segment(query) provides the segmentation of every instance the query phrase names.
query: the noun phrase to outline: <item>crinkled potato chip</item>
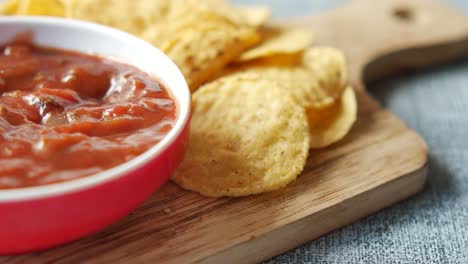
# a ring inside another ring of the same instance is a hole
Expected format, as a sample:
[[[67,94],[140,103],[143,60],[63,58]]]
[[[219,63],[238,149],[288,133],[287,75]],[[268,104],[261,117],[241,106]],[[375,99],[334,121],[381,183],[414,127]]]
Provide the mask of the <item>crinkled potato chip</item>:
[[[0,9],[0,13],[11,15],[34,15],[41,16],[39,15],[56,16],[65,16],[66,12],[65,8],[65,0],[12,0],[5,3]]]
[[[189,85],[192,91],[196,90],[199,86],[217,76],[227,64],[233,60],[246,49],[254,45],[260,40],[257,31],[253,28],[249,26],[239,26],[223,16],[208,12],[200,12],[180,18],[173,22],[169,20],[154,25],[146,30],[142,36],[149,42],[163,50],[180,68],[186,78]]]
[[[239,66],[235,66],[228,70],[226,74],[235,74],[245,72],[253,72],[276,81],[281,84],[282,88],[290,91],[294,98],[299,103],[306,108],[320,109],[331,105],[339,98],[346,87],[347,83],[347,70],[345,57],[342,52],[336,49],[328,47],[316,47],[307,49],[304,53],[299,54],[283,55],[270,57],[256,60]]]
[[[278,87],[277,83],[255,74],[243,74],[219,79],[205,85],[193,94],[193,116],[188,151],[185,159],[172,179],[181,186],[186,189],[198,192],[205,196],[215,197],[224,196],[242,196],[275,190],[285,186],[297,178],[303,169],[308,155],[309,143],[307,118],[304,109],[295,103],[287,91]]]
[[[345,137],[351,129],[357,118],[357,103],[354,91],[352,87],[347,87],[339,101],[332,105],[326,108],[318,110],[319,109],[309,109],[307,112],[310,129],[310,138],[311,148],[322,148],[330,145],[340,140]]]
[[[283,54],[292,54],[297,53],[303,51],[309,47],[312,43],[313,37],[312,33],[301,29],[280,29],[278,33],[273,36],[267,37],[264,42],[253,48],[243,53],[236,61],[241,62],[249,61],[255,59],[267,57],[274,55]]]

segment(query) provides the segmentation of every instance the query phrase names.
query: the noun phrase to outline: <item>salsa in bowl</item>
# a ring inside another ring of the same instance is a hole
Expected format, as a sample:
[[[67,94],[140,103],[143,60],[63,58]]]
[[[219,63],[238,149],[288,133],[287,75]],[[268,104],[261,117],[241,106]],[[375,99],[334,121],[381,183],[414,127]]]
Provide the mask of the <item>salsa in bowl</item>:
[[[0,48],[0,189],[7,189],[36,186],[65,181],[97,173],[130,160],[139,155],[164,138],[173,127],[176,119],[176,105],[165,87],[157,80],[135,67],[94,55],[42,47],[20,41],[9,43]]]
[[[53,18],[28,17],[0,18],[0,216],[0,254],[17,253],[45,248],[78,238],[108,225],[133,210],[166,182],[182,159],[186,148],[190,113],[190,93],[182,74],[171,60],[156,48],[141,40],[128,34],[96,24]],[[24,37],[27,31],[31,39]]]

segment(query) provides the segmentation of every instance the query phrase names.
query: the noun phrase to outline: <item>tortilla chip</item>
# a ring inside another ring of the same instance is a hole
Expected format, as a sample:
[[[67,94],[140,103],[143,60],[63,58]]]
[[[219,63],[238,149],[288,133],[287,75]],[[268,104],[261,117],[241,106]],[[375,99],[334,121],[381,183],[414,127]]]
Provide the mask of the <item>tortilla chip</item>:
[[[298,29],[278,29],[278,33],[274,33],[270,30],[263,34],[266,35],[263,42],[257,46],[244,52],[235,62],[244,62],[256,59],[268,57],[275,55],[284,54],[293,54],[301,52],[308,48],[312,43],[313,37],[312,33],[304,30]],[[270,34],[273,34],[273,36],[266,36]]]
[[[212,197],[225,196],[242,196],[275,190],[285,186],[296,179],[303,169],[308,155],[309,143],[307,119],[304,109],[295,103],[287,91],[278,87],[277,83],[254,74],[245,74],[219,79],[200,88],[193,96],[193,115],[188,152],[185,159],[172,179],[184,188]]]
[[[255,29],[248,26],[240,26],[225,18],[214,13],[206,12],[202,12],[173,21],[169,20],[154,25],[147,29],[143,34],[143,38],[161,49],[172,58],[181,70],[186,78],[190,88],[193,92],[202,84],[212,79],[219,74],[226,65],[237,57],[245,50],[258,42],[259,38],[258,34]]]
[[[308,109],[307,113],[310,129],[310,136],[311,148],[324,148],[344,138],[350,131],[357,118],[357,103],[355,93],[352,87],[347,87],[339,101],[332,105],[326,108],[318,110],[319,109]]]
[[[278,55],[256,60],[245,64],[233,66],[221,74],[226,75],[230,75],[245,72],[253,72],[280,83],[282,88],[289,91],[297,102],[306,108],[320,109],[332,105],[335,101],[339,99],[347,84],[347,70],[345,57],[342,52],[336,49],[328,47],[314,47],[307,49],[304,53],[284,55]]]
[[[138,35],[142,33],[149,25],[162,20],[167,16],[169,7],[170,1],[154,0],[134,0],[130,1],[126,0],[73,0],[70,5],[71,14],[67,15],[71,18],[94,22],[112,27]]]

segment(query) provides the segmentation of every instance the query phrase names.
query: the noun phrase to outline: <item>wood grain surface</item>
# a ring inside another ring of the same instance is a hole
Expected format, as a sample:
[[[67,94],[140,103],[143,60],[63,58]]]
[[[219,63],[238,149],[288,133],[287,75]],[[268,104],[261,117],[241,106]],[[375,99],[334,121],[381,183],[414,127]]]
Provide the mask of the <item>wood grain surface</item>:
[[[359,119],[350,134],[342,141],[326,149],[312,151],[305,170],[298,180],[281,191],[243,198],[208,199],[169,184],[133,213],[104,231],[61,247],[33,254],[0,258],[1,263],[76,263],[80,262],[105,263],[254,263],[278,254],[411,196],[423,188],[428,151],[424,141],[393,114],[385,110],[366,93],[362,76],[371,79],[399,70],[438,63],[464,55],[468,46],[468,20],[451,9],[428,0],[358,0],[329,13],[318,16],[275,23],[300,25],[316,31],[319,44],[329,44],[344,49],[349,57],[352,81],[357,89],[359,108]]]

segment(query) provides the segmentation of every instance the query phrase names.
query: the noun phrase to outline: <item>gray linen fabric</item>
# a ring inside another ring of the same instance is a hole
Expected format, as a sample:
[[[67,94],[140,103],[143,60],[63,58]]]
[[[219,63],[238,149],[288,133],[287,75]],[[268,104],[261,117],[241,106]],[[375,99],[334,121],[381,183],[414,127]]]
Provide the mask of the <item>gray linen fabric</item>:
[[[414,129],[422,135],[431,148],[428,182],[425,191],[407,201],[401,203],[308,243],[284,254],[271,259],[266,263],[459,263],[468,264],[468,60],[449,65],[436,67],[425,71],[396,76],[367,85],[371,92],[381,103],[396,113]],[[337,0],[233,0],[238,4],[256,3],[267,4],[271,6],[276,17],[284,17],[314,13],[331,8],[345,1]],[[456,6],[468,15],[468,0],[444,1]]]

